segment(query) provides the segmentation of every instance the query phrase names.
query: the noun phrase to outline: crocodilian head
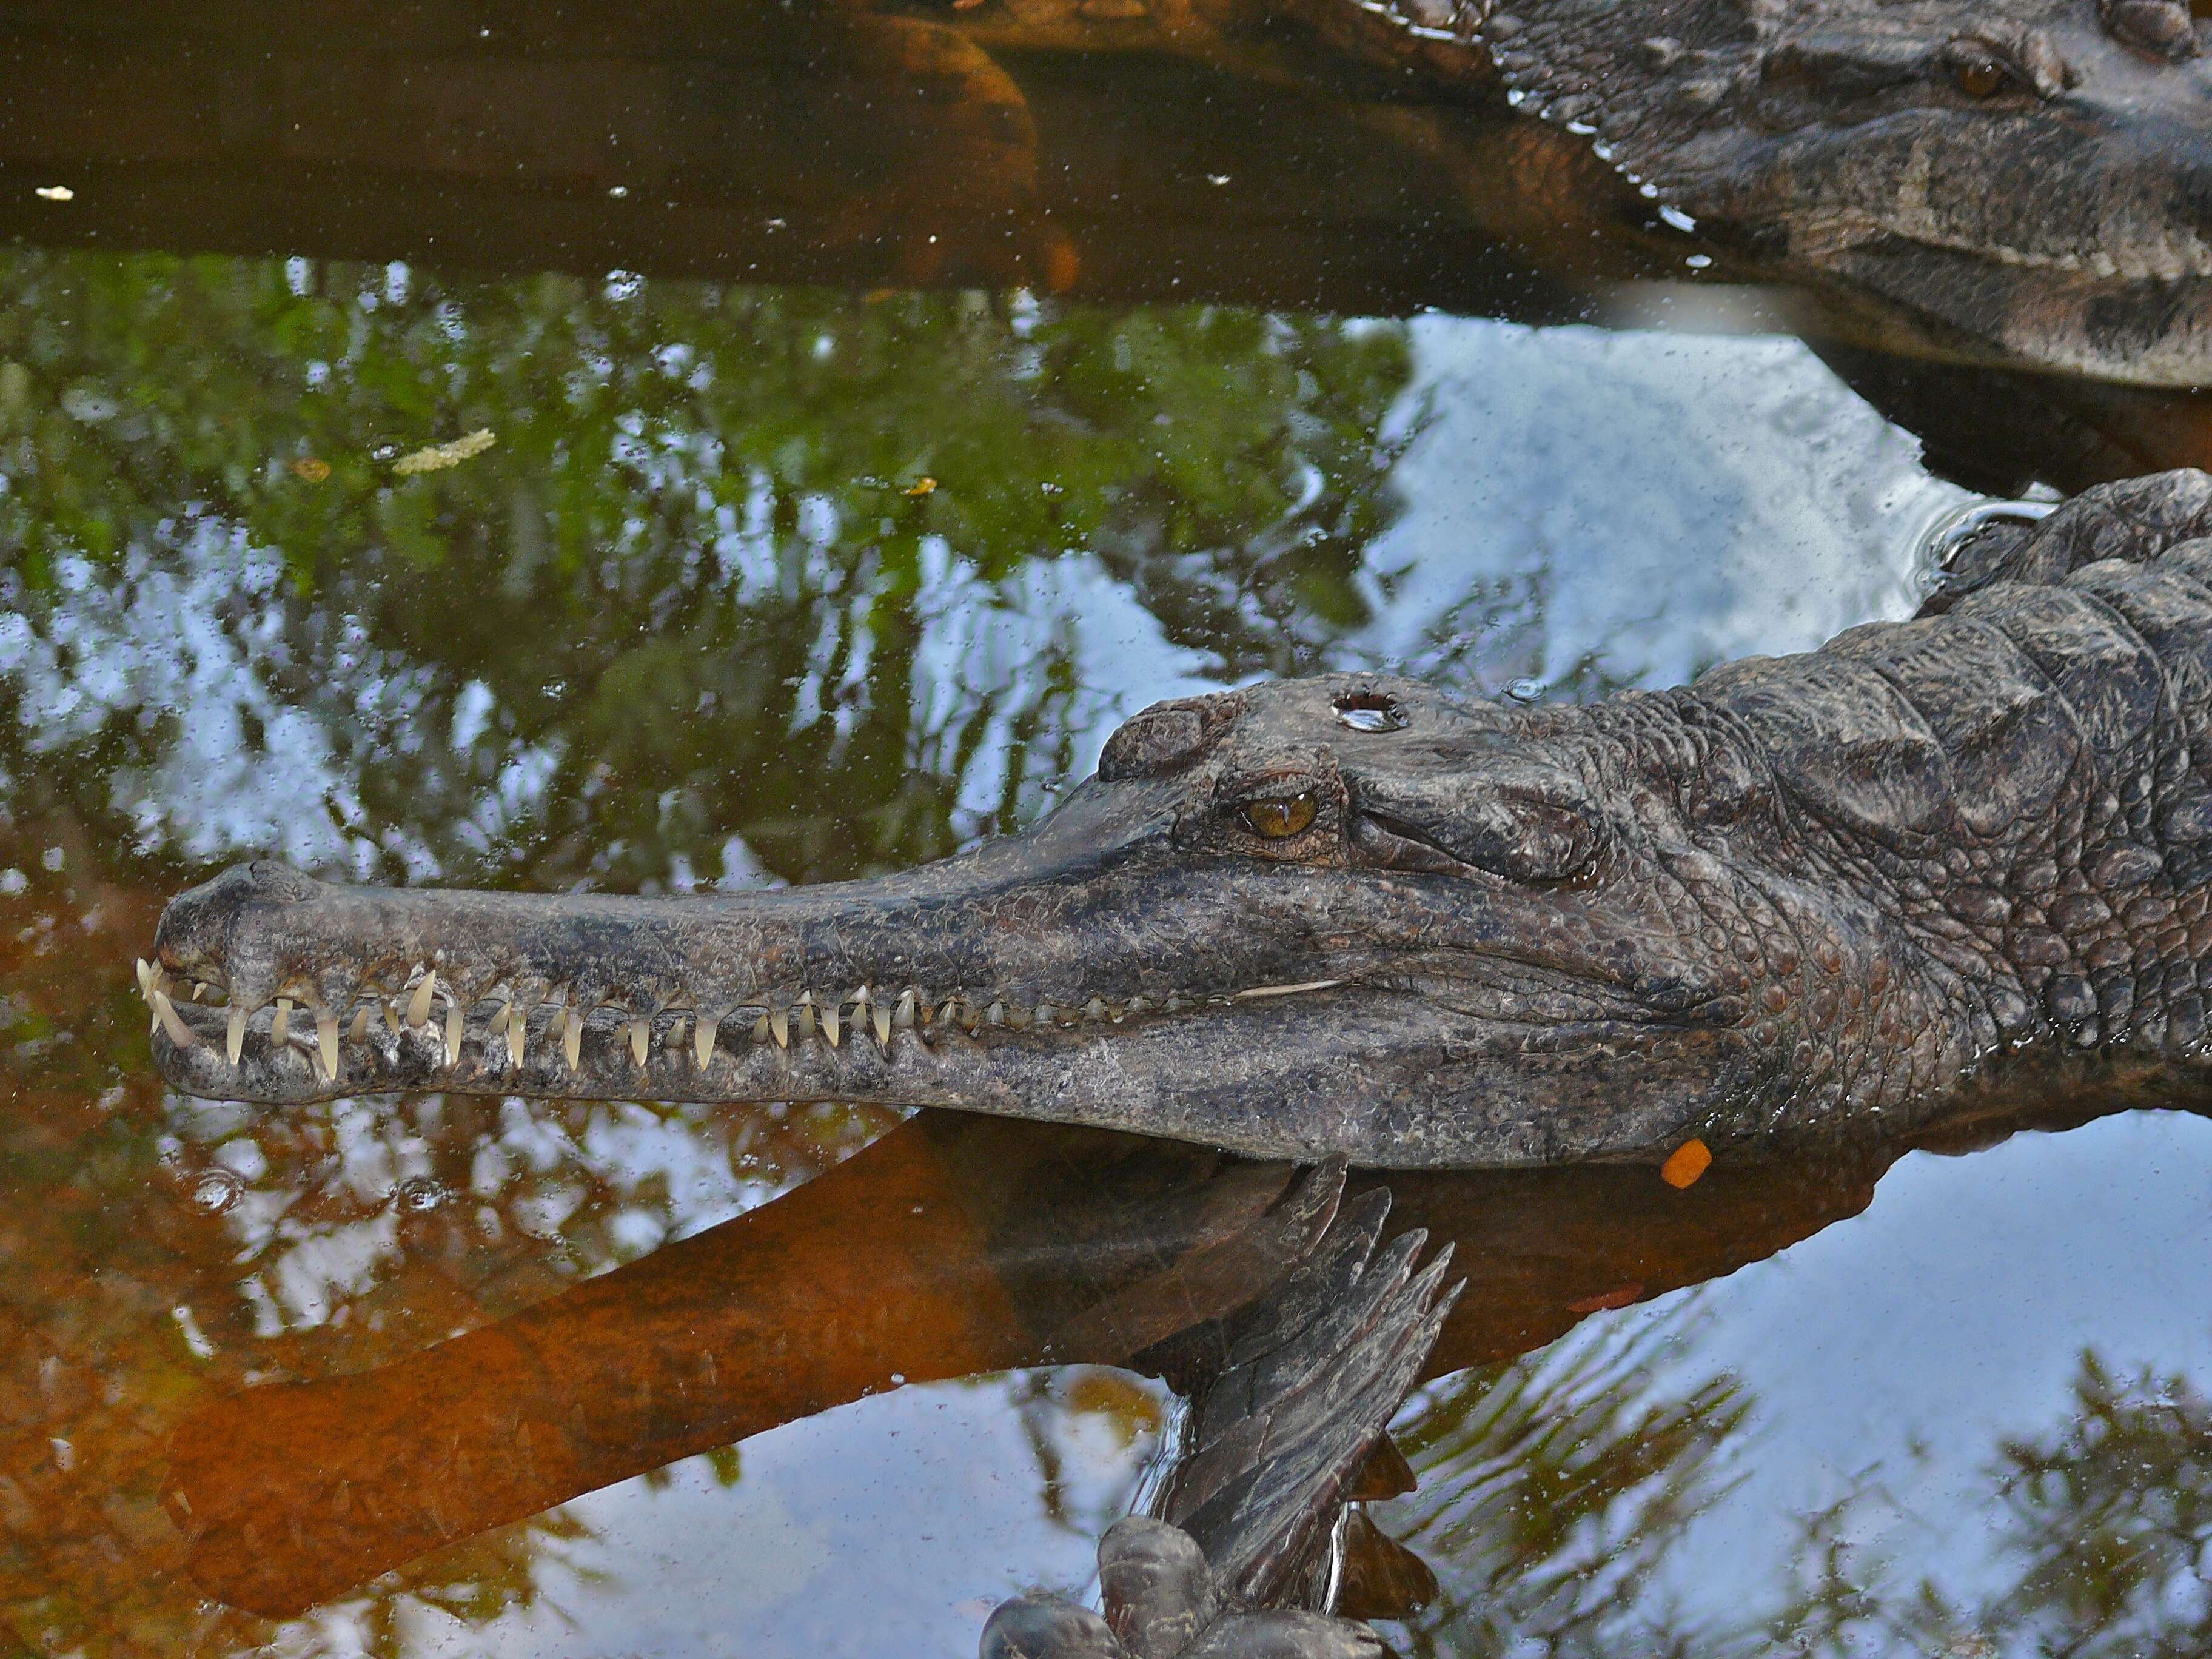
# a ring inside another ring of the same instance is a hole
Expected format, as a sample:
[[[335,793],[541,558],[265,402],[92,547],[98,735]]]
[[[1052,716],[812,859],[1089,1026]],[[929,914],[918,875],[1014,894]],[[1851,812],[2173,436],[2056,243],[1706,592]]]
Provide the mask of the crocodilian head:
[[[1590,0],[1498,0],[1487,27],[1503,71],[1529,106],[1584,131],[1662,203],[1792,270],[1814,269],[1908,306],[1958,338],[2014,361],[2142,384],[2197,386],[2212,380],[2212,67],[2187,0],[1660,0],[1647,5]]]
[[[1880,924],[1762,861],[1750,764],[1673,695],[1555,710],[1455,701],[1415,682],[1330,676],[1154,706],[1115,732],[1092,777],[1028,832],[897,877],[800,889],[658,899],[335,887],[269,862],[235,867],[170,905],[143,976],[165,1075],[191,1094],[287,1102],[391,1088],[702,1102],[848,1100],[939,1105],[1191,1139],[1265,1156],[1348,1155],[1382,1166],[1510,1164],[1664,1153],[1690,1133],[1728,1138],[1769,1125],[1777,1100],[1881,1086],[1899,1067],[1850,1068],[1849,1030],[1879,1012],[1861,995],[1887,955]]]

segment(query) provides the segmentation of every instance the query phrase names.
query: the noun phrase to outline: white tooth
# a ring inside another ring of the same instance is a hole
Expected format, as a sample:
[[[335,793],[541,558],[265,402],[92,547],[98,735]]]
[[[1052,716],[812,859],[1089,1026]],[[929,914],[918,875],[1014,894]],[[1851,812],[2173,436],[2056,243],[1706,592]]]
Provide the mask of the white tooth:
[[[339,1043],[339,1026],[335,1012],[325,1008],[316,1011],[316,1021],[319,1055],[326,1080],[335,1082],[337,1077]]]
[[[769,1040],[770,1032],[769,1017],[764,1013],[756,1018],[752,1029],[752,1040],[757,1042],[763,1042]]]
[[[636,1016],[629,1022],[629,1046],[635,1066],[641,1067],[644,1066],[651,1034],[650,1019]]]
[[[1164,1011],[1171,1012],[1179,1011],[1188,1004],[1188,1000],[1179,992],[1170,992],[1165,998],[1163,1004]]]
[[[938,1009],[934,1017],[937,1021],[957,1019],[962,1007],[961,1000],[957,995],[947,999]]]
[[[246,1027],[247,1010],[240,1004],[233,1004],[229,1013],[227,1038],[227,1052],[229,1063],[234,1066],[238,1064],[242,1049],[242,1043]]]
[[[199,981],[194,981],[191,986],[190,995],[192,1001],[197,1002],[200,1001],[204,994],[210,988]]]
[[[524,1011],[511,1007],[510,1016],[506,1032],[508,1053],[512,1065],[519,1068],[523,1064],[527,1033],[527,1017]]]
[[[289,1041],[289,1020],[292,1006],[290,999],[280,997],[276,999],[276,1011],[271,1027],[271,1042],[274,1046],[283,1046]]]
[[[840,1016],[835,1006],[827,1006],[819,1012],[823,1034],[832,1048],[836,1049],[840,1046],[841,1039]]]
[[[893,1020],[892,1010],[878,1003],[872,1010],[872,1021],[879,1048],[888,1054]]]
[[[489,1029],[493,1036],[504,1036],[513,1014],[512,1002],[498,1005],[489,1023]]]
[[[1094,994],[1084,1005],[1083,1011],[1085,1017],[1094,1021],[1103,1019],[1107,1013],[1106,1005],[1101,998]]]
[[[1005,1006],[1003,1011],[1004,1023],[1013,1029],[1019,1030],[1026,1029],[1032,1021],[1028,1009],[1018,1004]]]
[[[1345,982],[1338,980],[1327,980],[1249,988],[1235,994],[1231,1000],[1237,1001],[1251,1000],[1286,996],[1333,988]]]
[[[445,1063],[449,1067],[456,1066],[461,1055],[465,1030],[465,1012],[459,997],[449,1000],[445,1024]]]
[[[984,1019],[988,1024],[996,1026],[1005,1024],[1006,1012],[1003,1001],[994,1000],[985,1009]]]
[[[580,1068],[581,1041],[583,1033],[583,1018],[580,1011],[572,1005],[564,1008],[562,1016],[565,1021],[563,1037],[563,1049],[568,1067],[573,1072]]]
[[[696,1061],[702,1071],[710,1063],[715,1047],[720,1017],[702,1015],[697,1018],[693,1045]]]
[[[434,969],[426,974],[416,988],[408,1003],[406,1012],[406,1024],[411,1027],[420,1028],[427,1020],[436,984],[437,976]]]
[[[1131,998],[1126,1007],[1126,1013],[1133,1015],[1148,1011],[1150,1005],[1149,1000],[1142,994]]]
[[[779,1008],[770,1011],[767,1017],[770,1035],[779,1048],[788,1049],[789,1043],[788,1017],[785,1010]]]
[[[809,993],[803,994],[797,1011],[799,1034],[802,1040],[811,1036],[813,1033],[815,1022],[815,1010]]]
[[[915,1023],[917,1002],[916,993],[909,988],[903,992],[898,1000],[892,1016],[893,1024],[902,1029],[910,1029]]]
[[[182,1048],[192,1046],[196,1040],[194,1034],[180,1019],[167,994],[157,987],[150,990],[149,997],[155,1018],[176,1046]]]
[[[150,963],[144,958],[137,958],[135,963],[136,976],[142,997],[150,1004],[152,992],[154,988],[154,970]]]
[[[396,998],[388,1001],[380,1001],[385,1022],[391,1034],[397,1037],[402,1029],[402,1024],[399,1004]]]
[[[1054,1005],[1048,1003],[1040,1003],[1034,1010],[1034,1018],[1038,1024],[1052,1024],[1060,1018],[1060,1011]]]
[[[370,1004],[364,1003],[356,1009],[349,1028],[349,1040],[356,1043],[363,1042],[367,1037],[370,1011]]]

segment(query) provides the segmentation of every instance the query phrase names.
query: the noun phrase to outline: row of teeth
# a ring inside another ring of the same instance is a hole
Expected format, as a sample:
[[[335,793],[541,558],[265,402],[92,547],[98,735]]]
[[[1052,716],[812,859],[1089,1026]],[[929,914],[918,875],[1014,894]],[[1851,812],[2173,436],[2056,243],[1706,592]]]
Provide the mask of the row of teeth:
[[[681,1046],[688,1026],[694,1060],[703,1069],[734,1014],[751,1013],[752,1040],[788,1050],[793,1042],[817,1039],[837,1049],[848,1032],[870,1032],[887,1056],[896,1031],[948,1024],[971,1033],[985,1025],[1019,1030],[1039,1025],[1071,1029],[1087,1023],[1119,1023],[1134,1015],[1241,1003],[1333,988],[1340,981],[1252,987],[1234,993],[1141,994],[1119,1001],[1092,995],[1079,1004],[1018,1004],[999,997],[987,1002],[958,992],[935,1004],[915,988],[881,997],[865,986],[842,998],[818,999],[809,990],[787,1008],[749,1006],[717,1013],[680,1008],[661,1040],[665,1048]],[[346,1035],[356,1043],[366,1040],[372,1019],[380,1018],[392,1032],[426,1027],[441,1003],[446,1065],[459,1062],[470,1003],[441,984],[435,969],[417,969],[400,997],[363,997],[353,1007]],[[487,1028],[493,1037],[503,1037],[511,1061],[521,1066],[532,1009],[550,1006],[555,1010],[545,1035],[558,1034],[568,1069],[580,1069],[583,1029],[592,1012],[558,992],[527,1006],[507,996],[493,995]],[[313,1019],[316,1038],[313,1051],[326,1080],[338,1080],[342,1022],[337,1011],[279,996],[269,1027],[272,1046],[288,1044],[295,1007]],[[176,1011],[173,994],[185,984],[143,958],[137,963],[138,987],[156,1025],[180,1048],[199,1040]],[[653,1018],[605,1004],[628,1014],[625,1033],[633,1063],[642,1069],[653,1046]],[[240,1062],[250,1010],[234,1003],[228,1018],[227,1056],[233,1066]],[[190,981],[189,1000],[198,1001],[214,987]]]

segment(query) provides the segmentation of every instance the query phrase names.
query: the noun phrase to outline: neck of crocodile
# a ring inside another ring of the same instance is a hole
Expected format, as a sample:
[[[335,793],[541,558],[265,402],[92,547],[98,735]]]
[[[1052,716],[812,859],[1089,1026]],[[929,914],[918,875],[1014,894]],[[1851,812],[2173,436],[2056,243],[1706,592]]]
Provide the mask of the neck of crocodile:
[[[1978,565],[1919,620],[1856,629],[1809,655],[1735,663],[1683,690],[1577,708],[1497,708],[1381,676],[1328,676],[1156,706],[1114,735],[1093,777],[1030,832],[898,878],[787,891],[662,900],[337,888],[268,864],[237,868],[172,905],[145,978],[163,1069],[190,1092],[293,1102],[393,1087],[696,1101],[832,1099],[938,1104],[1175,1136],[1273,1157],[1342,1152],[1374,1165],[1506,1165],[1662,1154],[1686,1138],[1754,1143],[1869,1122],[1894,1130],[1969,1109],[1990,1087],[2177,1074],[2202,1051],[2212,959],[2212,480],[2192,471],[2093,491],[2038,526],[1975,545]]]

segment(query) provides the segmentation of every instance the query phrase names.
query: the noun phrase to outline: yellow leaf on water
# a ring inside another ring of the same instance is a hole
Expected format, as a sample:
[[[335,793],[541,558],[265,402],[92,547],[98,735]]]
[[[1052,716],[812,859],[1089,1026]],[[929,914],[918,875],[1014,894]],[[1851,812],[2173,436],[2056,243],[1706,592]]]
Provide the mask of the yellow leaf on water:
[[[1663,1180],[1678,1189],[1686,1188],[1696,1182],[1712,1164],[1712,1153],[1701,1139],[1693,1138],[1675,1149],[1662,1165],[1660,1173]]]
[[[319,483],[328,479],[332,472],[329,463],[312,455],[293,459],[289,465],[289,470],[295,476],[309,483]]]
[[[904,492],[908,497],[918,497],[928,495],[937,488],[937,482],[933,477],[924,476]]]
[[[447,443],[431,446],[402,457],[392,464],[394,475],[405,477],[452,467],[492,447],[497,441],[491,428],[481,428]]]

